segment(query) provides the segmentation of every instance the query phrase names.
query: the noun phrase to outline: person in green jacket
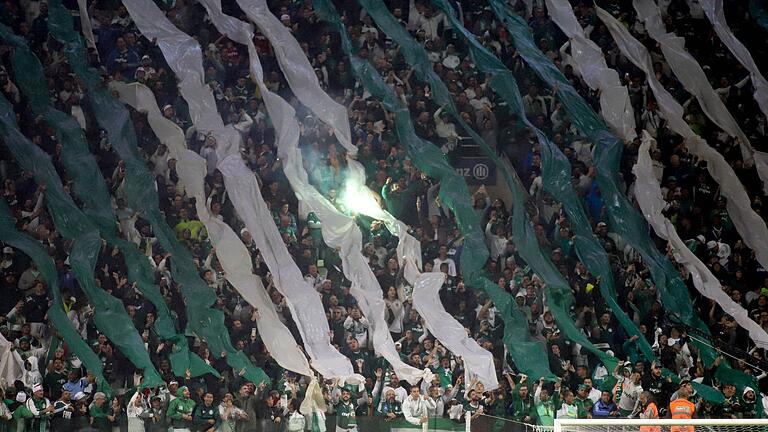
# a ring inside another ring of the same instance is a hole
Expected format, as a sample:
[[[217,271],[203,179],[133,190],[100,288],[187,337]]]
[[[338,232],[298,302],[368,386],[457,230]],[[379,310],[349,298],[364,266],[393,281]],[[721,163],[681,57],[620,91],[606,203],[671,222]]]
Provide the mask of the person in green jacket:
[[[578,418],[583,419],[592,418],[591,412],[594,404],[589,397],[589,391],[590,387],[585,384],[580,384],[575,398],[574,399],[574,403],[578,409]]]
[[[193,419],[195,426],[195,431],[206,432],[212,432],[216,431],[220,424],[219,407],[214,405],[214,395],[208,391],[203,398],[203,403],[196,406],[194,410]]]
[[[111,432],[112,427],[111,423],[114,419],[114,417],[110,415],[110,408],[106,401],[106,395],[101,392],[94,393],[94,399],[89,407],[89,411],[91,419],[90,422],[92,427],[100,432]]]
[[[551,398],[548,391],[544,386],[544,378],[540,379],[535,391],[534,402],[537,416],[538,416],[540,425],[545,426],[554,426],[554,419],[558,409],[560,408],[560,382],[555,382],[555,391]]]
[[[521,375],[520,382],[516,384],[512,376],[509,372],[505,372],[504,375],[512,389],[511,394],[511,402],[508,408],[508,411],[512,419],[520,423],[535,424],[537,415],[533,398],[530,394],[526,375]]]
[[[190,399],[190,392],[187,386],[182,386],[177,391],[177,398],[171,401],[167,410],[167,416],[171,422],[171,427],[177,432],[191,432],[193,427],[193,413],[195,406],[195,402]]]

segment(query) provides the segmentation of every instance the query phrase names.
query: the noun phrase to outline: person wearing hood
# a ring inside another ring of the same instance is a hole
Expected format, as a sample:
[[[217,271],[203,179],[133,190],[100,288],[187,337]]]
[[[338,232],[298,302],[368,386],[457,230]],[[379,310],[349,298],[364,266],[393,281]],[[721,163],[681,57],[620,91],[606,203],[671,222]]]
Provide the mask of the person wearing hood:
[[[32,417],[27,424],[26,430],[33,432],[46,432],[50,430],[50,420],[55,409],[48,399],[44,397],[44,392],[42,384],[38,383],[32,387],[33,392],[33,396],[26,400],[25,406],[29,411],[31,413]]]
[[[747,419],[758,418],[757,405],[757,400],[756,393],[753,388],[748,386],[743,389],[738,417]]]
[[[217,430],[221,422],[220,419],[218,407],[214,405],[214,397],[213,393],[208,392],[203,395],[203,403],[196,406],[194,410],[193,418],[196,430],[202,432],[213,432]]]
[[[176,396],[170,403],[167,410],[167,416],[171,422],[171,429],[175,432],[191,432],[193,425],[193,413],[195,406],[195,402],[190,399],[190,392],[187,386],[183,386],[178,389]]]
[[[22,380],[27,388],[33,388],[37,384],[42,384],[43,380],[42,375],[39,370],[39,363],[38,358],[34,356],[30,356],[25,360],[24,365],[24,369],[23,373]]]

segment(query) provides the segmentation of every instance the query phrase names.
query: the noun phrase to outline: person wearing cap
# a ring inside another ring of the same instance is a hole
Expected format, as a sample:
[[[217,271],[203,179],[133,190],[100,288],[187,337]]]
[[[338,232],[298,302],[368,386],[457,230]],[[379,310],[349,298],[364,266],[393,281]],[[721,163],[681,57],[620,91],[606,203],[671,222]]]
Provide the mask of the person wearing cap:
[[[190,399],[190,392],[187,386],[181,386],[176,393],[176,398],[170,402],[166,414],[171,423],[171,430],[174,432],[192,432],[193,423],[193,413],[195,406],[195,402]]]
[[[42,384],[37,383],[32,388],[32,397],[26,400],[25,405],[32,417],[27,424],[28,426],[26,430],[34,432],[48,432],[50,427],[50,420],[55,409],[48,399],[44,397],[44,390]]]
[[[644,379],[642,385],[653,397],[659,406],[663,407],[667,406],[671,394],[674,390],[674,386],[671,381],[671,379],[665,378],[662,374],[662,369],[655,361],[652,362],[650,371]]]
[[[367,397],[362,398],[352,399],[352,393],[353,389],[351,385],[346,385],[342,388],[335,388],[332,398],[336,415],[336,432],[345,432],[349,431],[356,432],[358,431],[356,416],[356,405],[367,402]]]
[[[594,404],[592,400],[589,398],[590,386],[584,384],[580,384],[577,389],[576,397],[574,398],[574,402],[578,409],[578,418],[592,418],[592,413]]]

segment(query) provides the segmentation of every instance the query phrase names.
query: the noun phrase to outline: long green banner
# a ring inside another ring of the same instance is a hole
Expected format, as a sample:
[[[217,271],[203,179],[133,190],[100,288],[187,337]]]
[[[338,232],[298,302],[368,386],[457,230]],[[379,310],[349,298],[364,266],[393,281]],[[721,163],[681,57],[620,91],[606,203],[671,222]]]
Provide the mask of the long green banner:
[[[96,327],[107,336],[136,367],[144,371],[144,386],[161,386],[163,382],[153,365],[142,340],[125,310],[123,303],[96,285],[94,276],[97,259],[102,246],[98,230],[81,211],[66,192],[48,155],[25,137],[18,128],[12,106],[5,97],[0,97],[0,131],[8,148],[22,168],[32,172],[38,184],[45,187],[45,202],[57,228],[64,237],[73,241],[69,255],[69,264],[73,271],[80,287],[87,297],[93,309],[93,317]]]
[[[194,354],[190,354],[186,338],[177,332],[176,326],[159,288],[154,281],[154,272],[147,259],[132,242],[118,237],[116,229],[116,219],[111,207],[111,201],[107,186],[93,156],[90,154],[83,130],[74,118],[53,108],[48,97],[48,92],[42,66],[23,38],[13,35],[11,29],[0,23],[0,39],[14,47],[11,57],[14,80],[36,114],[41,116],[54,131],[58,140],[62,145],[61,161],[74,184],[73,191],[75,196],[84,203],[83,213],[98,227],[103,237],[109,244],[118,248],[123,253],[130,283],[134,281],[141,294],[151,302],[156,310],[155,330],[162,340],[174,344],[170,358],[175,376],[184,376],[188,370],[193,377],[208,373],[219,374],[199,358],[190,361],[190,356],[198,357]]]
[[[395,114],[396,131],[415,165],[429,176],[440,181],[440,197],[456,216],[459,228],[465,238],[460,264],[467,287],[485,291],[494,303],[505,323],[504,342],[520,370],[532,377],[554,378],[543,359],[547,358],[542,344],[531,337],[525,317],[513,304],[511,297],[483,274],[483,269],[490,256],[480,224],[480,218],[472,207],[467,185],[448,163],[440,150],[432,144],[416,136],[409,111],[381,78],[373,66],[356,55],[345,29],[332,3],[327,0],[315,0],[314,5],[319,17],[330,25],[342,38],[342,48],[349,58],[354,73],[368,91]]]

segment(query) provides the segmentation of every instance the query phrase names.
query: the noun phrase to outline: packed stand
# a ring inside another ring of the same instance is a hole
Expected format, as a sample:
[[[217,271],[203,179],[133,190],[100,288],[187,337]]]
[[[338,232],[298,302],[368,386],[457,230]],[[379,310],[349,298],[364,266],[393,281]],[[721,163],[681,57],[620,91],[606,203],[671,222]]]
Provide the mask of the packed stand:
[[[760,378],[760,388],[738,390],[715,380],[713,371],[705,367],[690,338],[701,338],[666,313],[647,269],[637,253],[609,229],[595,179],[592,146],[574,128],[550,88],[541,82],[518,55],[505,29],[479,1],[461,1],[464,22],[518,77],[527,116],[566,153],[573,168],[573,184],[584,201],[597,237],[609,255],[620,305],[641,328],[642,335],[626,335],[600,296],[597,280],[576,257],[570,225],[560,206],[542,188],[539,147],[533,135],[500,104],[442,15],[424,2],[387,1],[389,8],[426,48],[435,70],[453,93],[461,115],[499,153],[509,158],[531,195],[533,220],[539,243],[568,280],[576,298],[572,318],[597,347],[627,361],[612,371],[562,334],[547,307],[544,283],[518,256],[511,233],[509,206],[481,186],[473,196],[492,256],[485,269],[527,317],[531,333],[546,345],[550,369],[561,379],[557,383],[532,380],[518,372],[502,344],[503,322],[491,300],[465,287],[459,268],[463,239],[448,208],[437,197],[440,185],[416,170],[394,132],[393,118],[355,79],[333,33],[313,15],[311,1],[269,1],[272,11],[302,44],[324,89],[348,108],[353,137],[371,189],[381,195],[383,205],[421,240],[425,269],[448,275],[439,295],[444,307],[495,359],[501,388],[490,391],[464,379],[462,361],[433,339],[415,308],[395,254],[397,239],[379,222],[356,214],[342,196],[345,174],[344,150],[308,109],[295,102],[302,128],[300,145],[311,182],[339,209],[355,217],[365,236],[363,251],[382,288],[389,330],[405,363],[435,371],[435,380],[414,386],[399,380],[386,362],[374,353],[369,323],[352,296],[337,251],[324,244],[317,216],[303,213],[276,158],[275,132],[248,72],[246,49],[215,31],[199,3],[174,0],[158,3],[175,25],[198,40],[203,48],[205,77],[225,122],[238,124],[244,134],[243,157],[254,172],[286,246],[322,300],[331,330],[331,340],[366,379],[364,391],[324,380],[328,427],[352,431],[369,416],[385,422],[402,418],[414,425],[435,417],[461,422],[466,411],[477,419],[487,414],[521,423],[551,425],[554,418],[659,418],[681,408],[700,418],[754,418],[760,416],[767,384],[765,354],[719,306],[698,294],[683,271],[698,312],[713,332],[706,342],[722,348],[733,367]],[[69,242],[62,239],[45,207],[45,188],[17,166],[4,144],[0,164],[4,198],[15,213],[18,228],[39,240],[55,260],[67,315],[100,358],[116,396],[110,400],[96,390],[94,378],[57,338],[46,317],[51,298],[36,266],[23,254],[8,245],[2,249],[1,333],[13,346],[7,354],[24,362],[24,374],[3,385],[5,403],[0,405],[0,430],[111,430],[118,427],[134,431],[227,431],[302,430],[310,426],[298,410],[309,380],[282,369],[269,355],[255,327],[260,314],[229,285],[167,148],[154,136],[144,115],[131,111],[141,154],[155,176],[165,219],[195,258],[200,276],[217,294],[233,345],[244,352],[273,379],[270,386],[254,386],[213,356],[203,342],[189,334],[190,346],[221,374],[221,378],[175,376],[168,361],[171,350],[154,331],[155,309],[129,282],[121,250],[103,246],[94,278],[100,287],[122,300],[167,386],[139,391],[141,372],[94,326],[91,309],[68,264]],[[575,13],[628,86],[638,126],[650,132],[658,143],[651,156],[668,205],[664,212],[729,293],[764,329],[768,330],[768,275],[736,233],[716,184],[661,119],[643,76],[620,53],[589,2],[573,2]],[[91,54],[106,81],[142,82],[153,90],[164,115],[185,130],[188,147],[207,159],[206,204],[212,215],[234,227],[251,253],[254,274],[260,275],[282,322],[301,340],[283,296],[278,292],[248,230],[237,217],[216,164],[215,138],[197,132],[158,46],[140,35],[123,5],[107,0],[88,5],[98,44]],[[47,28],[47,6],[44,2],[8,0],[0,6],[0,20],[25,38],[46,67],[51,102],[80,121],[114,199],[113,206],[123,237],[135,243],[153,266],[158,285],[181,330],[186,329],[184,298],[169,269],[175,258],[160,247],[147,220],[124,202],[125,167],[96,123],[84,91]],[[441,147],[451,160],[475,154],[467,134],[430,97],[429,89],[417,80],[396,46],[354,2],[344,2],[341,11],[360,56],[369,59],[411,110],[417,134]],[[683,0],[663,2],[667,27],[681,35],[736,118],[758,148],[765,139],[767,124],[752,98],[751,83],[715,35],[706,17]],[[61,147],[46,124],[34,116],[10,76],[9,46],[0,44],[2,92],[18,113],[23,133],[49,154],[65,185],[72,181],[60,161]],[[566,38],[548,17],[541,1],[528,19],[539,47],[552,59],[581,94],[597,109],[598,99],[567,63]],[[686,120],[728,158],[749,192],[756,212],[762,210],[759,178],[742,164],[738,146],[703,115],[696,101],[686,103]],[[740,2],[729,2],[726,12],[731,27],[759,61],[765,58],[764,34]],[[267,88],[294,101],[266,38],[256,35]],[[657,78],[683,102],[689,98],[651,42]],[[638,38],[648,41],[628,2],[612,1],[601,5],[626,23]],[[625,143],[622,173],[628,193],[640,141]],[[726,401],[719,405],[700,399],[690,381],[719,387]],[[644,358],[637,348],[639,336],[653,344],[658,360]],[[232,0],[222,3],[226,14],[243,16]],[[661,374],[661,366],[674,372],[682,381],[677,385]],[[519,0],[514,9],[525,16],[525,3]]]

